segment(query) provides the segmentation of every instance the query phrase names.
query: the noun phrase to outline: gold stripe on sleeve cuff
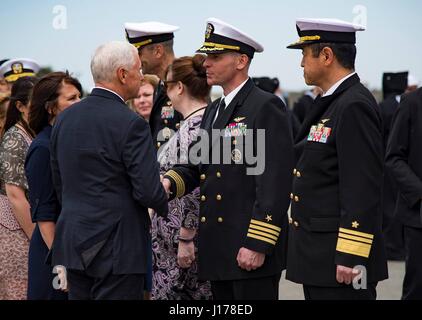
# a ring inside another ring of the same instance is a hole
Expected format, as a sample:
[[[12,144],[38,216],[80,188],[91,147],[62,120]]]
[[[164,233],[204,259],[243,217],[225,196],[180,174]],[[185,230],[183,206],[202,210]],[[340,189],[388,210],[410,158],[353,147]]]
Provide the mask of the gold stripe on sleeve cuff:
[[[255,225],[260,226],[277,231],[277,232],[281,232],[281,228],[277,227],[277,226],[266,223],[253,219],[251,221],[251,225]]]
[[[254,234],[249,233],[248,232],[247,237],[251,238],[265,242],[266,242],[275,246],[276,245],[276,241],[274,241],[265,237],[263,237],[258,235],[254,235]]]
[[[251,224],[249,228],[251,229],[249,230],[257,230],[262,231],[275,236],[278,238],[280,234],[281,233],[267,228],[266,228],[254,225]]]
[[[361,237],[373,240],[374,239],[374,235],[372,234],[364,233],[352,230],[341,228],[340,227],[340,232],[355,236]]]
[[[165,174],[170,177],[175,181],[176,185],[176,197],[180,198],[181,197],[185,194],[185,184],[183,180],[180,175],[176,172],[172,170],[171,170]]]
[[[339,236],[340,238],[352,240],[369,244],[371,244],[372,246],[373,240],[368,240],[370,239],[355,236],[347,235],[349,234],[339,233]]]
[[[249,229],[248,233],[250,234],[259,235],[273,240],[276,241],[278,240],[278,237],[274,236],[264,232],[254,230],[250,229]]]
[[[339,238],[338,241],[336,250],[339,252],[345,253],[349,254],[366,258],[369,258],[369,256],[371,249],[371,245],[355,241]]]

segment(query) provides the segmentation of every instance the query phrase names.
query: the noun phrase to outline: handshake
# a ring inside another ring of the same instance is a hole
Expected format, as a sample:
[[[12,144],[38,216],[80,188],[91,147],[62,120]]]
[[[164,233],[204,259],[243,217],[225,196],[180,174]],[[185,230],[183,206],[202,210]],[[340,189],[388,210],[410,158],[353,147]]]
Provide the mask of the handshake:
[[[163,177],[165,176],[161,175],[160,176],[160,180],[167,194],[167,197],[170,198],[172,194],[171,190],[170,192],[171,186],[171,181],[168,179]]]
[[[167,195],[167,199],[170,199],[172,194],[171,190],[170,192],[171,186],[171,181],[163,176],[164,175],[160,175],[160,180]],[[154,209],[150,208],[148,208],[148,212],[151,219],[155,215],[156,211]]]

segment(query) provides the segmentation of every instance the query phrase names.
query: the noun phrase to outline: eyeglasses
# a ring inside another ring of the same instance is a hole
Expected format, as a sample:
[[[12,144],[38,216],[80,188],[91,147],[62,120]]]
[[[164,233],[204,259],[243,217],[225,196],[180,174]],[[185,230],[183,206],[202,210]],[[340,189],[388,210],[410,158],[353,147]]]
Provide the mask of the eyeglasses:
[[[167,90],[168,88],[168,84],[172,83],[176,83],[180,81],[174,80],[169,80],[167,81],[163,81],[164,86]]]

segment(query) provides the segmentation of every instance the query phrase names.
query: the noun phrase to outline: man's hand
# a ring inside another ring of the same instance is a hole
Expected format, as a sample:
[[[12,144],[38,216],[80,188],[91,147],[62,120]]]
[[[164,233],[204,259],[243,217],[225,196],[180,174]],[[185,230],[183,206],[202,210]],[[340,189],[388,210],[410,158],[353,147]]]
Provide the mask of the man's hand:
[[[358,269],[354,269],[338,265],[337,268],[337,272],[336,276],[337,282],[347,284],[345,285],[349,285],[354,281],[352,280],[360,274],[360,272]]]
[[[265,254],[256,252],[250,250],[245,248],[241,248],[238,253],[237,260],[239,267],[247,271],[257,270],[259,268],[264,264],[265,260]]]
[[[178,251],[177,258],[178,264],[181,268],[186,269],[190,268],[192,264],[195,260],[195,248],[194,243],[193,241],[188,243],[183,242],[179,241]]]
[[[171,190],[171,182],[170,180],[166,178],[162,178],[161,181],[164,188],[167,194],[168,198],[170,198],[171,193],[170,188]]]

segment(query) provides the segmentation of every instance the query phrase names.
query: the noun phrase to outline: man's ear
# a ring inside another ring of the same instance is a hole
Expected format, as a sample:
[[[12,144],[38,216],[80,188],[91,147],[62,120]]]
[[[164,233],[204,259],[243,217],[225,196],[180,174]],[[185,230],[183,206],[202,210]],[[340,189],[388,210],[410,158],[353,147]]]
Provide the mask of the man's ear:
[[[238,62],[237,69],[239,70],[243,70],[247,67],[248,67],[250,59],[246,54],[241,54],[238,58]]]
[[[124,68],[120,67],[121,68],[118,68],[116,72],[117,78],[118,79],[120,83],[124,84],[126,83],[126,79],[127,75],[126,70]]]
[[[321,52],[320,54],[320,58],[322,59],[325,66],[329,66],[334,63],[335,57],[334,53],[332,49],[328,47],[324,47]]]
[[[156,44],[153,50],[154,56],[158,59],[162,58],[164,54],[164,48],[162,44]]]

